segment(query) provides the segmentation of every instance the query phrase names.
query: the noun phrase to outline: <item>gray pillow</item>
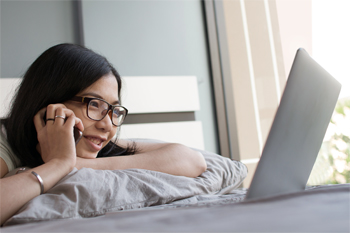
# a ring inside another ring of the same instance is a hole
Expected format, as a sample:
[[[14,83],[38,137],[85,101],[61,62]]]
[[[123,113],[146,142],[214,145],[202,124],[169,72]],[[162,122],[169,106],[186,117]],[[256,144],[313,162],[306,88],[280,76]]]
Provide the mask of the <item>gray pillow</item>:
[[[232,160],[210,152],[200,151],[203,155],[207,163],[207,169],[203,174],[196,178],[191,178],[180,176],[176,176],[158,172],[140,169],[114,170],[95,170],[88,168],[84,168],[79,170],[75,169],[44,194],[33,199],[26,204],[12,217],[4,224],[5,226],[23,223],[56,219],[73,219],[98,216],[103,215],[107,212],[112,212],[164,204],[197,195],[206,194],[224,194],[240,186],[247,174],[247,169],[245,165],[240,162]]]

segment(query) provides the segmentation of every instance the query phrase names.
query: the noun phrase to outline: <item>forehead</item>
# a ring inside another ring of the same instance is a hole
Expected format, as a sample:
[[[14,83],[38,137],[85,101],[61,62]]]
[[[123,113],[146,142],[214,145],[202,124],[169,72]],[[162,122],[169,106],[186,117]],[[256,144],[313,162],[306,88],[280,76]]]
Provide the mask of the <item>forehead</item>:
[[[87,95],[95,97],[101,98],[111,103],[115,102],[119,100],[118,85],[117,79],[114,75],[110,73],[101,77],[101,78],[87,88],[77,94],[79,95],[83,95],[87,96]]]

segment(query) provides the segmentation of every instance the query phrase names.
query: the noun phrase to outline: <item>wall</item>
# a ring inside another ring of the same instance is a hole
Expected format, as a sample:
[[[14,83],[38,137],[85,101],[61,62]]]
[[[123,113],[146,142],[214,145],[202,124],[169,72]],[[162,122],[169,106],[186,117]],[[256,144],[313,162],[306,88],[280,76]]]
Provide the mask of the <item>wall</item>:
[[[74,19],[73,5],[71,1],[1,1],[0,5],[1,9],[1,77],[18,77],[22,76],[30,64],[45,50],[53,45],[64,42],[75,43],[76,39]]]
[[[79,17],[79,9],[77,9],[77,1],[62,1],[58,0],[44,1],[13,1],[1,1],[1,78],[17,78],[22,76],[30,64],[46,49],[56,44],[65,42],[74,43],[85,41],[86,46],[108,57],[122,76],[197,76],[200,101],[200,109],[194,112],[196,121],[202,121],[205,149],[214,152],[218,152],[215,113],[211,87],[211,81],[206,42],[205,26],[201,1],[82,1],[82,21]],[[5,95],[14,85],[7,82],[1,86],[1,100],[9,101],[12,96]],[[84,28],[79,28],[81,21]],[[181,88],[177,92],[181,96]]]
[[[214,152],[218,152],[218,146],[213,98],[208,55],[207,49],[204,19],[201,1],[83,1],[83,14],[84,34],[86,45],[99,51],[110,59],[122,76],[159,76],[197,76],[201,110],[195,112],[195,119],[202,122],[204,139],[205,149]],[[181,88],[177,92],[181,96]]]
[[[15,78],[23,76],[26,70],[33,61],[45,50],[53,45],[60,43],[77,43],[76,25],[74,18],[74,6],[71,1],[0,1],[1,16],[0,25],[1,34],[0,45],[1,64],[0,69],[0,77],[2,81],[0,85],[0,95],[1,109],[0,117],[3,117],[8,111],[8,104],[2,104],[10,102],[18,82]]]

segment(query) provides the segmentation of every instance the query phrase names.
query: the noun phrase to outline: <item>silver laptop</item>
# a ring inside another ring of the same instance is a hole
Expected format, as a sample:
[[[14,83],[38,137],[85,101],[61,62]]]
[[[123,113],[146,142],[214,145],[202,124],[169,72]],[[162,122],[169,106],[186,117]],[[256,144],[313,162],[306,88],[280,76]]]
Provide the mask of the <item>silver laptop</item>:
[[[308,179],[316,159],[333,112],[340,92],[341,87],[340,83],[336,80],[311,58],[304,49],[299,49],[295,57],[280,104],[277,111],[260,159],[245,200],[269,197],[277,195],[290,193],[305,190]]]

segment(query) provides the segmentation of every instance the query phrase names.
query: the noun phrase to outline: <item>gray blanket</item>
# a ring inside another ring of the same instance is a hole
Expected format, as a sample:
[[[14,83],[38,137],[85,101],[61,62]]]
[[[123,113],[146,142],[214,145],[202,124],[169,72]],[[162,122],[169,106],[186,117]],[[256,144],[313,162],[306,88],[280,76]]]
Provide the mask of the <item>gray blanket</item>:
[[[75,219],[100,216],[108,212],[134,209],[165,204],[199,195],[212,194],[224,194],[229,192],[236,188],[240,185],[247,174],[247,169],[245,165],[237,161],[234,161],[212,153],[201,151],[206,160],[208,169],[200,176],[196,178],[191,178],[171,175],[153,171],[139,169],[117,170],[96,170],[85,168],[79,170],[75,169],[46,193],[35,198],[22,207],[17,214],[12,217],[4,224],[5,226],[30,222],[57,219]]]

